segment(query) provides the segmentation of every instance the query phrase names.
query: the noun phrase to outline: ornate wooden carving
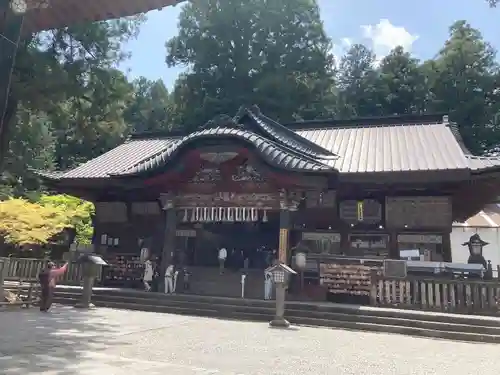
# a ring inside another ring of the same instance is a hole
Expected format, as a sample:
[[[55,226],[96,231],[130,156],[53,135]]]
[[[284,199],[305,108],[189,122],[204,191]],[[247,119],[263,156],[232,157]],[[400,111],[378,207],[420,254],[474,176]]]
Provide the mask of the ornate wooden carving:
[[[189,180],[190,183],[197,183],[195,184],[204,183],[213,183],[217,182],[222,181],[222,176],[221,172],[219,168],[203,168],[194,175],[192,179]]]
[[[249,164],[244,164],[237,167],[236,172],[231,177],[232,182],[264,182],[265,180],[257,170]]]
[[[279,205],[279,200],[277,194],[269,193],[247,193],[220,192],[213,194],[184,194],[179,196],[177,200],[177,206],[182,208],[203,207],[221,207],[240,206],[266,208],[277,208]]]

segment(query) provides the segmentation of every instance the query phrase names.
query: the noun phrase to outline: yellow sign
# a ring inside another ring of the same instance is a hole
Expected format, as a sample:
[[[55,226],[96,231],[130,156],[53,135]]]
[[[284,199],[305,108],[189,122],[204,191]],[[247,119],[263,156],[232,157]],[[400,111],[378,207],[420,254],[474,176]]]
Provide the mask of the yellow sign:
[[[358,201],[357,204],[357,218],[359,222],[363,221],[363,211],[364,205],[363,201]]]
[[[289,230],[287,229],[280,229],[279,244],[279,258],[278,258],[280,262],[287,263],[287,254],[288,248],[289,234]]]

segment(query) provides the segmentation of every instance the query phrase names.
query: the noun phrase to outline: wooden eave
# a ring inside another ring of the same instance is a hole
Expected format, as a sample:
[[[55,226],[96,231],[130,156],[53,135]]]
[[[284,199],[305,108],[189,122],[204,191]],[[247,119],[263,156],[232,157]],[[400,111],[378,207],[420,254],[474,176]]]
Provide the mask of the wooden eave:
[[[42,2],[35,0],[27,0],[29,10],[25,15],[23,23],[23,33],[27,34],[45,30],[56,29],[91,22],[122,18],[148,12],[155,9],[160,10],[165,7],[175,5],[184,0],[73,0],[49,0],[49,6],[44,9],[36,8],[37,4]],[[0,19],[0,28],[5,26]]]

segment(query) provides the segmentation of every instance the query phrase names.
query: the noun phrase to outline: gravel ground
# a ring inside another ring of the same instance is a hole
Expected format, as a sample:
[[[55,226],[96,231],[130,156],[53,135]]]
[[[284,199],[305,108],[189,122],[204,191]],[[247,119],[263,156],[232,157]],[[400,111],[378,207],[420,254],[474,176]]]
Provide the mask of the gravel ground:
[[[447,375],[498,374],[500,346],[492,344],[473,344],[382,334],[302,327],[294,331],[274,330],[261,323],[229,321],[142,312],[101,309],[81,311],[68,307],[56,306],[50,314],[42,314],[35,310],[17,310],[0,312],[0,374],[95,375],[197,375],[206,374],[229,375],[301,375],[306,374],[323,375],[365,374],[374,375],[438,374]]]

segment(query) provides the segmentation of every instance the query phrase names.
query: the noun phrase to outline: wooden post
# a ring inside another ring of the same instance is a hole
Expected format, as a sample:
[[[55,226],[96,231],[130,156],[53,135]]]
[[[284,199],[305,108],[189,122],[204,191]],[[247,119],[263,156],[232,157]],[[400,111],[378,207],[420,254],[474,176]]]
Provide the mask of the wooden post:
[[[291,220],[290,219],[290,212],[289,208],[288,195],[286,191],[282,190],[280,193],[280,222],[279,245],[279,249],[278,260],[283,263],[288,264],[288,255],[289,241]]]
[[[171,192],[166,194],[162,194],[160,198],[161,199],[162,207],[165,213],[165,222],[163,242],[162,253],[161,272],[160,279],[163,280],[167,267],[172,263],[172,259],[175,251],[176,230],[177,224],[177,219],[174,201],[174,196]]]
[[[5,280],[8,275],[9,268],[10,264],[10,258],[6,257],[8,258],[3,258],[0,262],[0,302],[3,302],[4,294],[4,284]]]

